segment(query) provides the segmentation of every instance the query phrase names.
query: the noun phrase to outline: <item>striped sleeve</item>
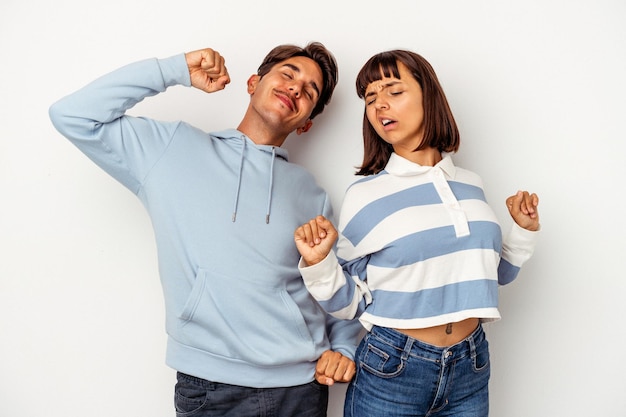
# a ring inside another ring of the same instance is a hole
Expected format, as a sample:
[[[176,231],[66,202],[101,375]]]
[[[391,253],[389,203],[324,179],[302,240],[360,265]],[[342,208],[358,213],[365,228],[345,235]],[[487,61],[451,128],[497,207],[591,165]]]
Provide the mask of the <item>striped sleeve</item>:
[[[511,283],[517,276],[522,265],[532,256],[539,233],[538,231],[534,232],[523,229],[514,222],[509,233],[503,240],[501,256],[500,262],[498,268],[498,284],[503,285]]]
[[[301,259],[299,268],[307,288],[310,293],[320,304],[324,310],[335,317],[343,319],[352,319],[361,315],[372,299],[370,291],[365,281],[368,258],[361,258],[347,262],[338,260],[335,254],[332,250],[325,259],[316,265],[306,266]]]

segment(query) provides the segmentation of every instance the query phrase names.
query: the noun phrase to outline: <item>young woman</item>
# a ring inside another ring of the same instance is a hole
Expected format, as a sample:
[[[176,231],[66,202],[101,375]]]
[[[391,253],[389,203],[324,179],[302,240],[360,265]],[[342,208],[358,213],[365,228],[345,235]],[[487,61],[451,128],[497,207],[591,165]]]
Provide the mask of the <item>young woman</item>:
[[[295,230],[295,242],[302,256],[300,267],[307,288],[327,311],[339,318],[359,318],[367,332],[356,353],[357,372],[346,393],[345,416],[488,416],[489,351],[481,323],[499,319],[498,287],[513,281],[522,265],[532,254],[539,229],[538,196],[521,190],[505,201],[515,223],[504,238],[495,214],[487,203],[480,176],[454,165],[451,156],[459,148],[459,132],[443,91],[431,66],[423,57],[410,51],[394,50],[374,55],[362,68],[356,80],[357,94],[365,101],[364,126],[364,160],[357,174],[365,176],[347,189],[339,220],[339,233],[324,216],[319,216]],[[338,237],[336,254],[331,250]]]

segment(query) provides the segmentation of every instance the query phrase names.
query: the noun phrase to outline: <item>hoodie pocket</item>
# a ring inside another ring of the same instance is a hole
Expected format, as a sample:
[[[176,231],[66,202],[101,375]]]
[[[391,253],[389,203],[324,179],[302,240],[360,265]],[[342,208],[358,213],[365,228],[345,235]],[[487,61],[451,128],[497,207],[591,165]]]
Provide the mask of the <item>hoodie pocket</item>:
[[[184,342],[194,347],[216,355],[242,360],[261,365],[273,365],[301,361],[304,354],[314,356],[314,344],[306,322],[297,304],[284,288],[258,282],[251,279],[242,279],[224,275],[203,269],[199,269],[194,285],[180,316]]]

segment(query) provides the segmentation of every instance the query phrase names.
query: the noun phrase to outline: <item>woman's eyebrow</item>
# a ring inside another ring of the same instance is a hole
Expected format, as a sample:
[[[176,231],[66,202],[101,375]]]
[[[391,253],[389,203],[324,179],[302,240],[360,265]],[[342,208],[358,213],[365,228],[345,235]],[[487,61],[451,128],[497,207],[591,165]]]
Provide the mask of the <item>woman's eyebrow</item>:
[[[365,94],[365,98],[371,97],[372,96],[385,89],[386,88],[393,86],[400,83],[402,81],[398,80],[393,80],[381,85],[379,84],[375,89],[370,91]]]

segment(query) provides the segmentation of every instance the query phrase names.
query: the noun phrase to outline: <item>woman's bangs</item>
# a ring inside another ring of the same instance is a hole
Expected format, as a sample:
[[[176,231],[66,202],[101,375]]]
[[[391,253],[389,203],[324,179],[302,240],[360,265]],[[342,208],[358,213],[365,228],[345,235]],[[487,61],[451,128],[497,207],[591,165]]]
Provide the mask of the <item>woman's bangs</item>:
[[[363,98],[368,85],[375,81],[379,81],[383,78],[390,78],[392,77],[400,79],[400,76],[397,64],[397,58],[393,55],[389,53],[381,53],[371,58],[360,71],[357,78],[357,93],[360,98]]]

